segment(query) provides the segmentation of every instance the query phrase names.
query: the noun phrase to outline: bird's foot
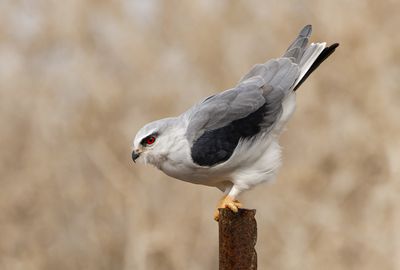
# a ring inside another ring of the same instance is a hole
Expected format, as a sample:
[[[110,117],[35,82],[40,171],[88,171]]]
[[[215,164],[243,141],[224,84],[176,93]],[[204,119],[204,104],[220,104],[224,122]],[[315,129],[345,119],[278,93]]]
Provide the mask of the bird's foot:
[[[242,206],[242,205],[239,201],[228,195],[229,196],[224,196],[220,201],[217,206],[217,208],[214,213],[214,220],[218,221],[219,219],[219,208],[228,208],[235,213],[238,212],[238,208],[241,208]]]

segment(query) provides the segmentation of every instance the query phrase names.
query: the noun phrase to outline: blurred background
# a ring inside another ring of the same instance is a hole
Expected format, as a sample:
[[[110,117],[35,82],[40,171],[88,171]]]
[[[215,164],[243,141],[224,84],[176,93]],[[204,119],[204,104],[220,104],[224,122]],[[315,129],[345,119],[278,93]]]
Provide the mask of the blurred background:
[[[108,1],[2,0],[0,4],[0,201],[0,270],[25,269],[138,269],[218,269],[218,242],[217,225],[211,217],[221,193],[216,189],[184,183],[170,178],[153,168],[131,163],[131,142],[138,129],[150,121],[179,114],[207,95],[232,87],[253,65],[281,55],[303,26],[310,23],[314,26],[312,41],[340,42],[340,48],[299,88],[297,110],[281,140],[284,162],[276,182],[261,186],[243,195],[245,206],[257,209],[259,269],[400,269],[400,139],[400,34],[400,5],[399,1],[334,1],[326,0],[256,1],[200,0],[194,1],[130,0]]]

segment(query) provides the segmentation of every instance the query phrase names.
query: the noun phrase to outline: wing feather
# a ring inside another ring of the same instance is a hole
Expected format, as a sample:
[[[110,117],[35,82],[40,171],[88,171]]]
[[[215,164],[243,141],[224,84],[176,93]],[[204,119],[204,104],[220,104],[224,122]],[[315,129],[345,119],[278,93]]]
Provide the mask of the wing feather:
[[[234,121],[246,117],[268,103],[268,109],[265,113],[267,123],[256,123],[266,127],[273,124],[281,113],[281,102],[288,93],[297,78],[299,74],[299,69],[297,64],[295,64],[287,58],[282,58],[271,60],[264,64],[255,67],[249,72],[255,76],[245,76],[235,88],[223,92],[210,97],[205,100],[191,109],[188,118],[188,126],[186,136],[191,143],[201,136],[205,131],[217,129],[228,125]]]

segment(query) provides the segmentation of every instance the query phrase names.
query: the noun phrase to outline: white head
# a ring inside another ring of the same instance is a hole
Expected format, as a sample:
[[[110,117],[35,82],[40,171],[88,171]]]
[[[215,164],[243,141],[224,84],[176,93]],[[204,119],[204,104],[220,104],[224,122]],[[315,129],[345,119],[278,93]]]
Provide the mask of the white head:
[[[168,154],[171,146],[174,142],[176,137],[174,133],[176,118],[166,118],[149,123],[139,130],[135,137],[133,144],[132,158],[134,162],[138,159],[144,161],[145,163],[149,163],[159,167],[160,164],[168,158]]]

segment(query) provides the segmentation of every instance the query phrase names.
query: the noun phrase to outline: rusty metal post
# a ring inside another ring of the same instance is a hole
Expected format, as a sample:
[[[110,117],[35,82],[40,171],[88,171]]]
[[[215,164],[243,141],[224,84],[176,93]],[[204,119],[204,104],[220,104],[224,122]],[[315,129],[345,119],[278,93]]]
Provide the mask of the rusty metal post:
[[[239,209],[239,213],[235,213],[228,209],[219,209],[220,213],[219,224],[219,270],[257,270],[257,254],[255,248],[257,237],[257,226],[255,218],[256,209]]]

